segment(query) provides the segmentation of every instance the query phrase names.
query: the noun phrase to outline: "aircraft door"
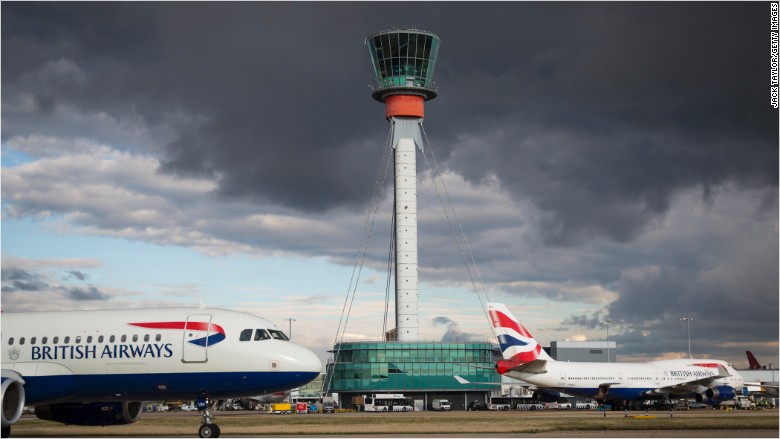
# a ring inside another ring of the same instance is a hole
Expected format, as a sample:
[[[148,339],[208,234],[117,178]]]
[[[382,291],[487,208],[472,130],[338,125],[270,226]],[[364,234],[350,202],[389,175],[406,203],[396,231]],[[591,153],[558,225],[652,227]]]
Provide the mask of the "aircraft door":
[[[208,344],[209,328],[211,324],[211,315],[204,314],[200,315],[189,315],[185,324],[183,334],[182,362],[189,363],[202,363],[208,361]]]

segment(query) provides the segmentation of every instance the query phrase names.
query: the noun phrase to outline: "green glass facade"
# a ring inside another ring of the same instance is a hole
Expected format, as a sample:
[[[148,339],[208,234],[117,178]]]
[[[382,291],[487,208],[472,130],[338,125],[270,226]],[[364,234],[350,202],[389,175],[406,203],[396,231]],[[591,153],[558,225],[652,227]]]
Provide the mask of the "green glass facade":
[[[440,42],[439,38],[430,32],[415,30],[391,30],[375,34],[365,39],[371,57],[378,88],[374,94],[375,98],[381,101],[395,90],[402,89],[406,93],[416,93],[425,96],[427,100],[436,96],[433,78]]]
[[[499,356],[498,346],[487,342],[452,343],[426,342],[344,342],[335,345],[333,351],[334,361],[327,365],[329,393],[334,392],[367,395],[378,393],[458,392],[493,391],[500,389],[500,376],[494,370],[495,362]],[[455,379],[455,374],[465,378],[471,384],[462,384]]]

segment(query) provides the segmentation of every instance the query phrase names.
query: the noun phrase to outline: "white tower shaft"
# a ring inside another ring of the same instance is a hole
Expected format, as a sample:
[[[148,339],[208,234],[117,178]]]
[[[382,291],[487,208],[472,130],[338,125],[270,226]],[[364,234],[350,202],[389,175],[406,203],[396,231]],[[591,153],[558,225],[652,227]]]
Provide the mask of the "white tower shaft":
[[[417,230],[417,196],[416,147],[421,146],[420,125],[422,118],[393,117],[393,141],[395,165],[395,199],[396,211],[395,215],[396,265],[395,269],[396,275],[396,328],[398,341],[417,341],[418,337],[418,253]]]

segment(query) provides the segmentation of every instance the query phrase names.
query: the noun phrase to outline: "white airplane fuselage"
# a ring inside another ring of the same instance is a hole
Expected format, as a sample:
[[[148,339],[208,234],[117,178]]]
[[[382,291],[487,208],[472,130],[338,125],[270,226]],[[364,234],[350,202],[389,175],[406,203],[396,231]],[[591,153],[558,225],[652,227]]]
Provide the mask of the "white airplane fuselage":
[[[724,361],[711,359],[680,359],[664,360],[645,363],[597,363],[556,361],[548,355],[534,338],[503,303],[488,303],[490,320],[499,343],[503,358],[496,363],[496,372],[533,384],[543,389],[551,389],[573,395],[599,399],[613,399],[626,400],[656,398],[666,398],[670,396],[694,396],[697,400],[715,404],[734,398],[738,391],[743,391],[744,380],[732,366]]]
[[[142,401],[155,400],[243,397],[287,390],[303,385],[320,375],[321,362],[314,353],[287,340],[273,323],[251,314],[219,309],[176,308],[164,309],[8,313],[2,315],[2,361],[3,379],[20,379],[24,381],[25,405],[54,404],[65,402]],[[264,331],[259,339],[255,335],[258,330]]]
[[[527,382],[543,388],[548,388],[572,395],[586,397],[593,397],[600,394],[600,387],[609,384],[604,395],[605,399],[621,399],[626,400],[656,397],[668,394],[687,395],[691,393],[703,393],[710,387],[726,386],[737,389],[743,387],[743,379],[731,365],[721,360],[697,359],[674,359],[643,363],[596,363],[549,361],[545,364],[546,373],[528,373],[513,371],[506,372],[507,376]],[[685,383],[718,375],[718,364],[732,375],[710,381],[707,386],[689,387]],[[667,391],[679,385],[679,391],[675,393]]]

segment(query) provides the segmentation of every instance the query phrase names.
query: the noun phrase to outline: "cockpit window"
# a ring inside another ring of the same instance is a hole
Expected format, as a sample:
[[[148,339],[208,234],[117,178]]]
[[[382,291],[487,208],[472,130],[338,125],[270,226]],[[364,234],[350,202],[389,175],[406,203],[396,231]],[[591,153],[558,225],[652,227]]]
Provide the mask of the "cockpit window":
[[[251,339],[253,330],[251,329],[246,329],[241,331],[240,336],[240,341],[250,341]]]
[[[277,330],[270,329],[267,331],[269,331],[271,335],[274,339],[283,340],[289,340],[287,336],[281,331]]]
[[[265,329],[256,329],[254,339],[255,341],[264,340],[270,339],[271,337]]]

